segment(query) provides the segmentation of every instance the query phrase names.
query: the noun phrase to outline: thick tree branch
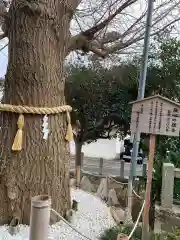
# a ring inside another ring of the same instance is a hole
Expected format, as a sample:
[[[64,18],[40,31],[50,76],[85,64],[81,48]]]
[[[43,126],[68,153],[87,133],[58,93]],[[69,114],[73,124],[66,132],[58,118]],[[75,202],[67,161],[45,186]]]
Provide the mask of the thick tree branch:
[[[136,0],[126,0],[125,3],[121,4],[114,13],[110,15],[103,21],[97,24],[91,28],[72,37],[70,42],[69,49],[68,53],[74,50],[81,50],[86,53],[90,51],[97,55],[97,56],[104,57],[109,54],[114,53],[120,50],[125,49],[134,44],[140,41],[144,38],[145,28],[145,22],[146,10],[139,17],[134,19],[130,26],[121,34],[116,31],[109,32],[104,35],[102,39],[95,39],[95,35],[103,29],[119,14],[127,14],[121,12],[129,6],[136,2]],[[173,3],[169,6],[168,4],[171,4],[172,1],[168,1],[164,2],[155,8],[154,15],[152,27],[152,32],[151,37],[162,33],[171,26],[179,20],[178,16],[169,22],[166,22],[166,24],[161,24],[161,21],[165,18],[169,16],[170,12],[177,8],[180,1]]]
[[[19,9],[26,11],[27,13],[36,14],[40,16],[45,16],[46,14],[49,18],[50,16],[50,15],[47,8],[46,7],[46,3],[43,1],[34,1],[22,0],[24,1],[20,1],[16,3],[15,2],[15,6],[18,10]]]
[[[96,51],[99,52],[98,50],[94,48],[94,45],[92,48],[92,43],[90,47],[89,43],[93,40],[95,34],[106,27],[113,19],[125,9],[129,6],[136,2],[138,0],[128,0],[118,8],[114,13],[110,15],[103,21],[89,29],[77,35],[72,37],[70,43],[68,51],[68,53],[71,51],[79,49],[79,50],[83,50],[85,52],[91,51],[96,52]],[[90,48],[90,49],[87,48],[91,47]],[[117,38],[116,39],[117,41]]]
[[[4,22],[5,20],[5,17],[6,19],[8,15],[4,2],[1,0],[0,1],[0,25],[1,27]]]
[[[7,12],[0,12],[0,18],[5,18],[9,15],[8,14]]]
[[[80,49],[79,50],[83,49],[82,48],[82,46],[84,46],[86,44],[87,40],[85,36],[82,35],[84,34],[80,34],[73,36],[71,38],[71,34],[70,36],[70,43],[68,49],[68,53],[72,51]]]
[[[90,127],[84,131],[83,132],[81,127],[82,134],[81,138],[83,142],[96,140],[97,139],[99,138],[104,139],[108,139],[112,137],[112,134],[111,134],[113,130],[117,129],[118,130],[121,125],[124,125],[124,123],[119,116],[120,115],[114,114],[110,114],[110,115],[98,121],[98,123],[94,126]],[[119,122],[115,122],[115,118],[117,121]],[[114,134],[113,135],[117,133],[112,133]]]
[[[6,34],[4,33],[0,35],[0,40],[1,40],[6,37]]]
[[[9,15],[6,8],[7,6],[6,2],[2,0],[0,0],[0,25],[1,29],[3,32],[4,33],[0,35],[0,40],[8,36],[8,25]]]
[[[88,129],[88,131],[84,134],[83,139],[84,142],[88,141],[92,141],[100,138],[103,139],[110,139],[112,137],[111,132],[118,126],[115,124],[113,124],[108,127],[101,126],[101,129],[100,127],[98,128],[93,128],[92,130]]]
[[[63,0],[63,1],[66,6],[66,8],[67,6],[70,11],[75,11],[77,7],[78,7],[82,0]]]
[[[1,15],[2,14],[4,13],[7,12],[6,7],[3,0],[0,0],[0,17]]]
[[[95,46],[91,45],[89,48],[89,50],[98,56],[104,58],[106,55],[106,51],[104,51],[100,49]]]

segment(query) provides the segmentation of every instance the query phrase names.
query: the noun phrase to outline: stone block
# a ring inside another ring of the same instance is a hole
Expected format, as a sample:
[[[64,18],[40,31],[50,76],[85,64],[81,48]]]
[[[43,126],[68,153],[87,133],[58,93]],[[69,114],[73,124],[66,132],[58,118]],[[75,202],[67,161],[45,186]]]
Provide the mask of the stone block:
[[[171,209],[173,204],[173,200],[174,182],[174,165],[170,163],[165,163],[163,164],[162,179],[162,185],[161,202],[161,206],[164,208],[169,208]]]
[[[90,181],[87,176],[83,176],[80,183],[80,188],[83,190],[88,192],[92,192],[93,190],[93,185]]]
[[[116,192],[114,189],[110,189],[109,193],[108,194],[108,205],[110,206],[114,206],[119,205],[119,203]]]

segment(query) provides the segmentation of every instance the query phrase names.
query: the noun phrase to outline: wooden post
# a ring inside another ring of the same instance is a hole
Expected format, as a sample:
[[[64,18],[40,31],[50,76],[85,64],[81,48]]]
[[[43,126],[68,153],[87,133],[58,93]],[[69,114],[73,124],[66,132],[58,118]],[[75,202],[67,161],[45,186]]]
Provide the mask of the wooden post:
[[[32,198],[31,203],[31,207],[30,226],[30,240],[47,240],[48,238],[48,233],[50,217],[51,205],[51,198],[47,195],[40,195]]]
[[[103,158],[100,158],[99,167],[99,175],[102,175],[103,165]]]
[[[78,187],[80,187],[81,175],[81,166],[76,166],[76,187],[80,188]]]
[[[81,167],[83,167],[84,157],[84,152],[81,152]]]
[[[120,177],[124,178],[124,169],[125,161],[123,160],[121,160],[120,165]]]
[[[106,200],[105,198],[106,202],[108,201],[108,197],[110,186],[109,177],[107,175],[106,180]]]
[[[84,152],[81,152],[81,156],[79,157],[81,157],[80,161],[80,165],[78,166],[76,166],[76,187],[80,188],[78,187],[80,187],[81,175],[81,170],[83,169],[81,169],[83,165],[84,156]]]
[[[151,189],[152,181],[153,165],[154,161],[155,145],[156,139],[156,135],[152,134],[151,133],[150,138],[149,152],[148,167],[147,180],[146,187],[145,202],[143,218],[142,238],[142,240],[148,240],[149,234],[149,217],[150,199]]]

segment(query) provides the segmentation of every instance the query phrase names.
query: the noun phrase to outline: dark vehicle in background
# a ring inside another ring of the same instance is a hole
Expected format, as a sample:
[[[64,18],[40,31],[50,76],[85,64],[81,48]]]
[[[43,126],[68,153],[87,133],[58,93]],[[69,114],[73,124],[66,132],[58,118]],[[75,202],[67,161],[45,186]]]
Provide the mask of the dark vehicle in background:
[[[133,144],[131,142],[130,138],[125,138],[124,141],[124,151],[120,153],[120,160],[124,160],[126,162],[130,162],[132,157]],[[137,158],[137,162],[138,164],[142,164],[145,158],[145,154],[143,152],[141,148],[141,144],[140,144]]]

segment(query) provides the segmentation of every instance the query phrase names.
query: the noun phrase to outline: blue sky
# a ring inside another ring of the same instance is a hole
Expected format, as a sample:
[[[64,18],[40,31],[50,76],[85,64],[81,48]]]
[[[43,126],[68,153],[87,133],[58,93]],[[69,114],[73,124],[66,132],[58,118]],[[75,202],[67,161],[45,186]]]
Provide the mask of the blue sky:
[[[4,76],[6,72],[8,60],[8,47],[7,47],[1,51],[0,54],[0,76],[1,78],[4,77]],[[5,39],[1,41],[0,44],[0,50],[6,43],[7,45],[7,40]]]
[[[0,53],[0,78],[4,77],[4,76],[6,72],[7,65],[8,61],[7,57],[4,55],[2,54],[4,53]],[[7,56],[7,53],[6,54]]]

